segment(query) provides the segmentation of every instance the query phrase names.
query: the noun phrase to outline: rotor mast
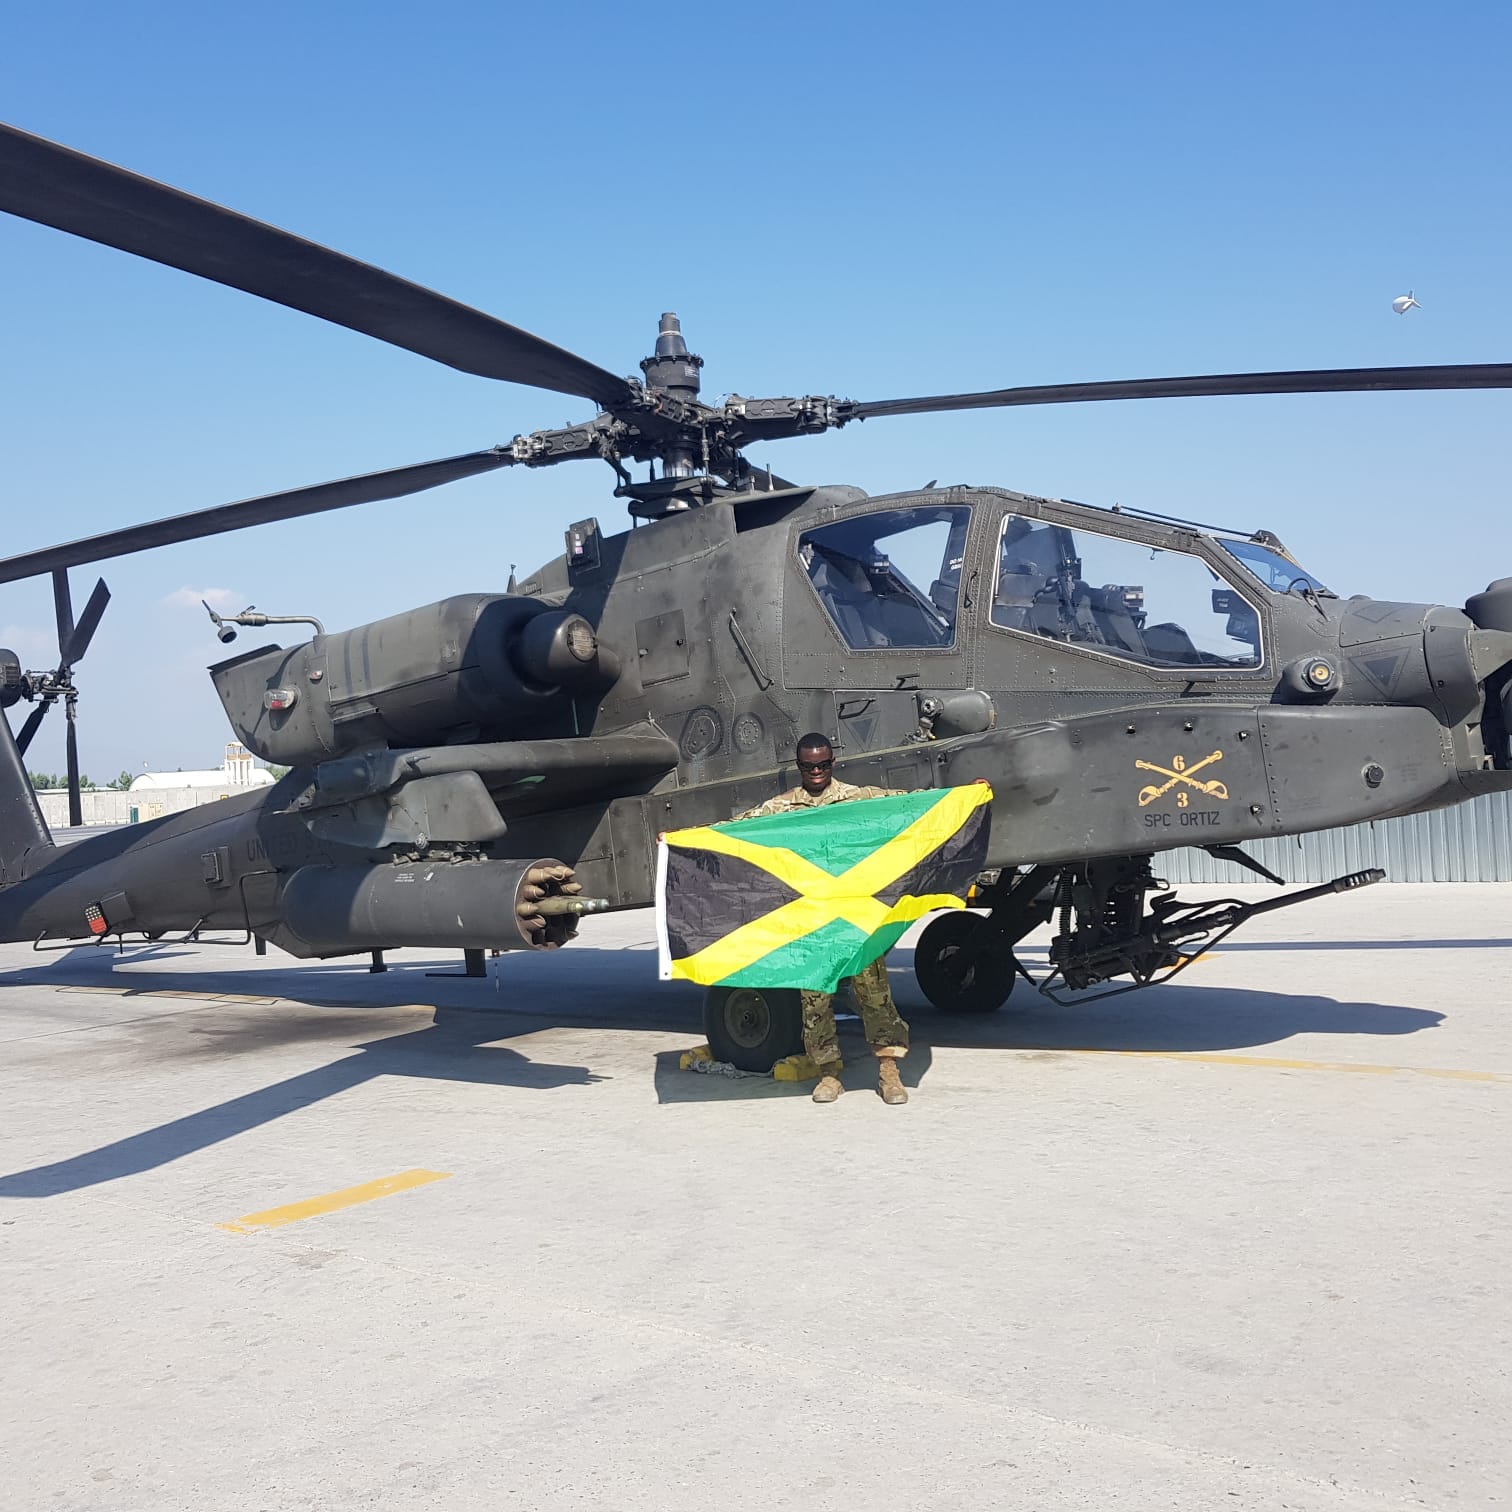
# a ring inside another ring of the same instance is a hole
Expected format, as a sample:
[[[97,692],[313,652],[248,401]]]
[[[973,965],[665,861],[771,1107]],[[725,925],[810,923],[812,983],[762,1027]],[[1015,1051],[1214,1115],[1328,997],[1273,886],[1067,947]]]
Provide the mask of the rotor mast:
[[[719,450],[721,413],[700,401],[702,357],[689,351],[676,313],[662,313],[653,354],[640,361],[645,386],[621,444],[620,456],[661,464],[661,474],[638,482],[623,473],[615,495],[625,499],[630,514],[650,521],[706,504],[730,488],[710,474],[720,471],[711,452]]]
[[[661,314],[654,354],[641,360],[640,365],[649,395],[667,394],[686,404],[697,405],[701,386],[700,371],[704,363],[703,357],[690,353],[681,331],[680,322],[675,312]],[[684,435],[668,446],[664,459],[663,476],[669,478],[690,478],[699,474],[701,458],[696,458],[691,436]]]

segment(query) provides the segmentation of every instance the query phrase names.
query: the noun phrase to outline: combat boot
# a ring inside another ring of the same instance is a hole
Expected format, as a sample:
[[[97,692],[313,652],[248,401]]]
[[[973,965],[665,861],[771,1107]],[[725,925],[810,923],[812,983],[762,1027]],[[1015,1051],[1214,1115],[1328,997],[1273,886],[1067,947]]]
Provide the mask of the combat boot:
[[[812,1100],[817,1103],[834,1103],[842,1094],[844,1089],[839,1077],[842,1067],[834,1062],[820,1066],[821,1076],[812,1094]]]
[[[905,1104],[908,1100],[908,1092],[901,1082],[897,1059],[890,1057],[879,1059],[879,1093],[884,1103],[891,1105]]]

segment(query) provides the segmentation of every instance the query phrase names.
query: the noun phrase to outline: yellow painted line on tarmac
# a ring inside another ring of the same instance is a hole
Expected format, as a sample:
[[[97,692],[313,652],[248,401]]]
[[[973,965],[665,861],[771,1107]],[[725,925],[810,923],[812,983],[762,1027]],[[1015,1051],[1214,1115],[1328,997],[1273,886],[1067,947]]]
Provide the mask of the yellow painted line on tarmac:
[[[242,1216],[230,1223],[216,1224],[218,1228],[226,1232],[244,1234],[273,1228],[338,1211],[448,1178],[452,1173],[415,1169],[301,1201]]]
[[[1512,1073],[1459,1069],[1326,1061],[1199,1052],[1088,1049],[1073,1053],[1108,1054],[1129,1057],[1255,1068],[1378,1075],[1412,1075],[1493,1084],[1512,1084]]]

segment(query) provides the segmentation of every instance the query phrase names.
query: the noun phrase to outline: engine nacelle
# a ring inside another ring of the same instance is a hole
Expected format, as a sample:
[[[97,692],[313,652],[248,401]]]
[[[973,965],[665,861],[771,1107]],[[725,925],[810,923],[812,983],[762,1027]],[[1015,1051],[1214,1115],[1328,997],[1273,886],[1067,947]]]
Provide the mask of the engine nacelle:
[[[229,720],[239,739],[263,760],[291,766],[305,765],[372,745],[434,745],[457,731],[475,732],[470,738],[500,738],[525,719],[536,732],[549,734],[556,715],[566,718],[571,695],[603,691],[618,676],[619,660],[599,645],[593,626],[581,615],[517,595],[462,595],[291,648],[263,647],[209,668]]]

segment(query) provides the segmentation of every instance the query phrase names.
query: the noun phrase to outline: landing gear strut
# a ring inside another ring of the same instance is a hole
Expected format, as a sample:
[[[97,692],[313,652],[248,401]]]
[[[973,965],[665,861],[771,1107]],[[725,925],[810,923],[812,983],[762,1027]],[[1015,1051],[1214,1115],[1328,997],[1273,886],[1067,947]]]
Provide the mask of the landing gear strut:
[[[1067,990],[1081,1003],[1167,981],[1207,949],[1254,916],[1380,881],[1386,873],[1376,868],[1255,904],[1229,899],[1184,904],[1152,871],[1150,855],[1102,859],[1067,867],[1038,866],[1021,873],[1008,873],[978,895],[990,914],[950,913],[934,921],[920,937],[914,959],[919,987],[936,1007],[946,1010],[991,1011],[1007,1001],[1017,975],[1028,978],[1013,949],[1034,928],[1055,916],[1058,924],[1049,949],[1050,972],[1033,985],[1050,1000],[1064,1003]],[[1130,982],[1087,995],[1089,990],[1123,975]],[[1243,855],[1226,857],[1260,870]]]
[[[1013,950],[1020,940],[1050,917],[1049,891],[1058,869],[1038,866],[1023,874],[1009,872],[979,893],[976,901],[993,909],[988,916],[963,911],[944,914],[925,928],[915,948],[915,975],[921,990],[933,1005],[942,1011],[989,1012],[1005,1004],[1021,971]]]
[[[976,937],[992,928],[989,918],[965,911],[948,913],[935,919],[924,931],[915,947],[915,975],[921,989],[933,1005],[945,1011],[986,1012],[1002,1007],[1010,995],[1018,973],[1012,954],[985,951]]]

